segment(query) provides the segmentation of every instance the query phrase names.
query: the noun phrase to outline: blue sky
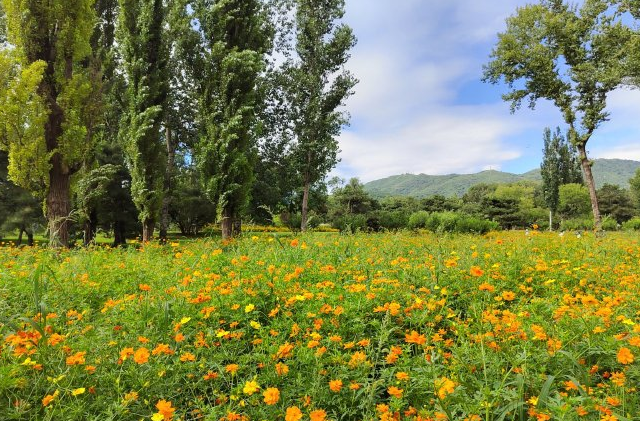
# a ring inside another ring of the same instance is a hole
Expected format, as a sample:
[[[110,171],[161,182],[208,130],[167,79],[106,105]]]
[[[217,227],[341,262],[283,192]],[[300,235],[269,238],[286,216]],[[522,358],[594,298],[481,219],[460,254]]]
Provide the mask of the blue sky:
[[[351,115],[351,126],[344,129],[340,137],[341,161],[332,174],[345,178],[358,177],[364,182],[396,174],[409,173],[441,174],[456,173],[470,173],[490,169],[519,173],[538,167],[542,156],[542,133],[545,126],[564,128],[560,113],[550,104],[541,101],[534,111],[524,108],[512,115],[501,97],[507,87],[481,83],[482,65],[487,62],[498,33],[504,30],[506,18],[527,0],[346,0],[347,10],[345,20],[353,29],[359,41],[347,66],[360,81],[346,107]],[[591,158],[616,158],[640,160],[640,119],[637,111],[640,106],[640,91],[620,90],[610,94],[608,109],[611,113],[611,121],[605,123],[588,143],[588,150]]]

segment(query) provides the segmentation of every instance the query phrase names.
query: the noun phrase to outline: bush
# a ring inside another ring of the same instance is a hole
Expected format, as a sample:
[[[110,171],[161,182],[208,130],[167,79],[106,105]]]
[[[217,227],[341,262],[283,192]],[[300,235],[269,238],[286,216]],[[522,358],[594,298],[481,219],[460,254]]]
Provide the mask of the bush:
[[[609,216],[605,216],[602,221],[602,229],[608,231],[614,231],[618,230],[619,226],[618,222],[614,218]]]
[[[408,228],[413,229],[426,228],[427,223],[430,218],[430,214],[425,211],[419,211],[410,215],[408,222]]]
[[[367,225],[372,231],[389,230],[398,230],[407,228],[410,214],[408,212],[401,210],[396,210],[392,211],[388,210],[377,210],[379,211],[374,211],[367,214]]]
[[[362,214],[348,214],[337,218],[333,222],[333,226],[342,232],[349,232],[354,233],[357,231],[367,230],[367,219],[366,215]]]
[[[423,228],[435,232],[477,233],[482,234],[499,229],[500,225],[496,221],[491,221],[473,216],[454,212],[438,212],[429,214],[424,211],[420,211],[411,215],[409,219],[409,228],[414,229]]]
[[[622,228],[623,230],[632,231],[640,231],[640,217],[635,217],[631,219],[622,224]]]
[[[568,219],[561,221],[560,225],[560,229],[563,231],[588,230],[592,230],[594,227],[593,219],[589,218],[571,218],[573,219]]]

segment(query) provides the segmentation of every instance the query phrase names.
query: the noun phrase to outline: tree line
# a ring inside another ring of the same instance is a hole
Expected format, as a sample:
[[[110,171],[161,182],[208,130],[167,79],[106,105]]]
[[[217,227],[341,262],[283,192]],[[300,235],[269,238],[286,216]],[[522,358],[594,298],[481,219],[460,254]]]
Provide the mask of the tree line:
[[[342,22],[345,0],[58,0],[44,2],[0,1],[0,164],[3,168],[2,195],[14,198],[12,219],[20,208],[37,209],[40,201],[52,246],[69,246],[71,231],[81,227],[84,243],[92,242],[99,227],[111,230],[116,245],[133,231],[142,231],[142,241],[150,241],[156,228],[164,240],[171,220],[199,227],[203,219],[220,221],[223,239],[240,233],[242,218],[265,209],[274,210],[299,208],[304,231],[315,191],[323,189],[325,176],[337,164],[337,136],[349,119],[342,107],[358,81],[344,67],[356,40],[351,28]],[[201,212],[199,221],[183,221],[184,205]],[[25,224],[35,216],[24,215]]]

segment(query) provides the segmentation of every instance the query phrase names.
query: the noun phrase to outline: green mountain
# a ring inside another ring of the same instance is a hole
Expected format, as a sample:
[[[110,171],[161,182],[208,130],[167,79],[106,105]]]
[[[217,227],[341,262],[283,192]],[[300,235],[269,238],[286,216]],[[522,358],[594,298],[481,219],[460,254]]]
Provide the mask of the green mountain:
[[[482,183],[511,183],[521,181],[530,181],[541,182],[540,169],[535,169],[523,174],[515,174],[491,170],[472,174],[429,175],[423,174],[414,175],[410,174],[397,175],[369,182],[364,185],[366,191],[375,197],[400,196],[426,197],[438,194],[445,196],[462,196],[471,186]],[[640,166],[640,162],[636,161],[615,159],[596,159],[592,168],[597,188],[607,183],[618,185],[624,188],[630,187],[628,181]]]

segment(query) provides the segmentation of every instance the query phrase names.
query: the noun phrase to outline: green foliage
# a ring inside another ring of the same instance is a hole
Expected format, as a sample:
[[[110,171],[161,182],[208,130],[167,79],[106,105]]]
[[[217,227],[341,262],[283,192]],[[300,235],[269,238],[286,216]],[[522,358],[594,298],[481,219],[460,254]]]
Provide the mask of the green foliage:
[[[629,220],[625,222],[621,225],[623,230],[632,231],[640,231],[640,217],[634,217]]]
[[[376,201],[370,197],[364,189],[363,185],[357,178],[353,178],[345,185],[334,189],[329,199],[329,214],[336,216],[352,214],[364,214],[376,208],[378,205]]]
[[[437,212],[431,213],[424,211],[420,211],[411,215],[407,226],[411,229],[426,229],[435,232],[445,232],[468,233],[484,234],[490,231],[498,230],[501,226],[496,222],[456,212]]]
[[[87,64],[91,51],[90,40],[95,22],[93,0],[56,0],[44,2],[26,2],[19,0],[2,0],[7,19],[8,40],[13,47],[9,52],[2,50],[1,66],[10,70],[0,77],[10,77],[19,88],[14,98],[9,98],[2,92],[0,101],[8,101],[10,107],[21,107],[21,112],[11,111],[0,117],[0,125],[13,131],[5,137],[9,154],[11,178],[45,201],[52,245],[68,245],[68,220],[70,213],[70,177],[80,169],[86,156],[91,153],[94,139],[91,135],[98,119],[99,82]],[[8,84],[3,80],[0,84],[5,88]],[[22,133],[26,127],[29,133]]]
[[[634,216],[634,210],[631,198],[628,191],[616,186],[610,184],[606,184],[597,191],[602,214],[610,216],[615,221],[620,224],[630,219]]]
[[[7,30],[6,25],[6,17],[2,3],[1,1],[0,4],[0,48],[6,41],[6,34]]]
[[[1,49],[0,54],[0,148],[9,151],[9,177],[18,185],[43,198],[49,181],[48,176],[50,165],[46,144],[42,141],[47,113],[45,104],[37,90],[42,80],[46,62],[38,61],[24,67],[20,65],[15,51]]]
[[[193,59],[193,67],[201,71],[198,82],[200,110],[199,116],[202,126],[201,137],[196,148],[196,159],[206,193],[210,200],[218,206],[219,212],[223,217],[223,225],[237,220],[246,207],[254,178],[253,171],[255,156],[255,135],[254,131],[256,108],[258,104],[256,85],[259,75],[265,68],[264,56],[270,44],[263,8],[258,0],[228,0],[218,1],[198,0],[193,2],[193,19],[198,21],[202,38]],[[223,229],[223,235],[231,235]]]
[[[17,186],[8,179],[8,154],[4,151],[0,150],[0,234],[10,232],[16,230],[20,230],[20,236],[23,231],[32,236],[35,228],[44,224],[44,220],[40,201],[23,188]]]
[[[350,27],[340,21],[344,15],[344,0],[331,0],[320,2],[309,0],[296,0],[295,19],[296,23],[295,46],[297,57],[296,62],[288,61],[285,66],[289,79],[285,88],[291,114],[292,132],[295,138],[292,148],[294,167],[302,185],[308,190],[309,186],[323,180],[328,173],[337,163],[338,144],[337,139],[343,125],[348,124],[348,115],[340,109],[351,93],[358,80],[343,67],[349,58],[349,50],[357,43]],[[307,206],[305,195],[302,202],[303,230],[306,223],[305,217]]]
[[[545,128],[543,137],[544,143],[543,156],[543,160],[540,167],[542,176],[543,194],[546,205],[553,214],[557,211],[559,204],[559,188],[561,184],[576,183],[582,182],[582,176],[579,162],[574,147],[566,141],[565,137],[561,134],[559,126],[552,134],[550,128]]]
[[[559,193],[559,202],[558,211],[563,218],[570,218],[583,217],[589,214],[591,207],[590,209],[589,193],[586,187],[581,184],[572,183],[560,186]]]
[[[162,0],[119,0],[120,10],[117,36],[127,85],[126,92],[126,109],[121,121],[119,137],[124,147],[131,173],[131,189],[133,200],[139,211],[139,218],[143,225],[143,231],[152,231],[162,199],[164,170],[164,156],[160,133],[168,85],[166,70],[168,55],[163,27],[165,20],[165,9]]]
[[[503,95],[503,99],[511,104],[512,113],[520,107],[523,101],[527,101],[530,108],[534,108],[539,99],[549,100],[558,108],[569,128],[568,135],[569,141],[578,149],[592,203],[593,214],[596,227],[600,225],[600,216],[593,178],[587,158],[586,145],[594,132],[609,116],[606,107],[607,94],[627,82],[628,76],[626,60],[632,50],[631,42],[635,34],[633,30],[622,23],[620,15],[611,11],[607,0],[587,0],[578,7],[559,0],[541,0],[539,4],[532,4],[519,8],[516,14],[507,19],[507,30],[498,35],[499,40],[492,52],[490,61],[484,68],[484,80],[495,84],[503,80],[511,90]]]
[[[632,199],[636,212],[640,212],[640,168],[638,168],[635,173],[633,177],[629,179],[630,191],[630,195]]]

